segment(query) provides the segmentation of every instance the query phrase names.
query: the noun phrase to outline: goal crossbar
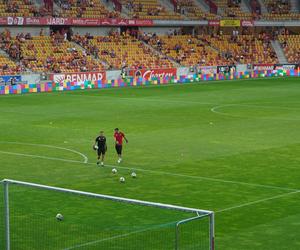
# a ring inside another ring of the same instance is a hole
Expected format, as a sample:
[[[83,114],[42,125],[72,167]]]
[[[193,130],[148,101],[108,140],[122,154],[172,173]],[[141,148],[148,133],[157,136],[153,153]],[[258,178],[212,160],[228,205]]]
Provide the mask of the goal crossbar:
[[[160,203],[146,201],[126,198],[114,196],[99,194],[94,193],[64,188],[45,185],[27,182],[14,180],[10,179],[4,179],[0,182],[4,183],[21,185],[25,186],[29,186],[37,188],[44,189],[61,192],[87,196],[97,198],[110,200],[128,203],[130,203],[147,206],[162,208],[182,211],[185,212],[191,212],[203,214],[208,214],[208,215],[213,213],[213,211],[199,209],[186,207]]]

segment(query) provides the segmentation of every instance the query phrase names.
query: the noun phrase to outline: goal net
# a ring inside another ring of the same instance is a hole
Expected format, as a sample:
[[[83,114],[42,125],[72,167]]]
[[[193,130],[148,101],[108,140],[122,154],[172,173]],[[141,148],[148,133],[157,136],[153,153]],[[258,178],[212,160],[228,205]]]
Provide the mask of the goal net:
[[[123,198],[49,186],[12,180],[3,180],[1,187],[3,198],[0,207],[2,214],[0,233],[0,249],[12,250],[17,249],[27,250],[56,249],[64,250],[79,249],[97,250],[101,249],[110,250],[118,250],[122,249],[129,250],[167,250],[172,249],[181,250],[185,249],[214,250],[214,214],[210,211]],[[56,214],[61,214],[64,219],[58,220]]]

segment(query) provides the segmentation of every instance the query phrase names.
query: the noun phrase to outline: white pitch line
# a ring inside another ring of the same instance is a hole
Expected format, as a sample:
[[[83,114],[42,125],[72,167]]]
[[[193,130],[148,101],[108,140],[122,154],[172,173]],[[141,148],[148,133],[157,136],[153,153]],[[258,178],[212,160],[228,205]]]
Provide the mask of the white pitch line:
[[[242,185],[265,188],[282,190],[293,191],[298,191],[298,189],[294,189],[285,187],[280,187],[276,186],[259,184],[243,182],[227,180],[215,178],[200,176],[194,176],[188,175],[169,172],[159,171],[140,168],[126,167],[122,166],[110,165],[104,165],[111,168],[118,168],[123,169],[130,170],[134,169],[143,172],[147,172],[155,174],[173,176],[194,179],[212,181],[217,182],[235,184]],[[40,158],[50,160],[62,161],[65,162],[85,164],[92,165],[97,165],[93,163],[85,163],[80,161],[67,159],[51,157],[42,156],[38,155],[25,154],[17,153],[6,151],[0,151],[0,153],[14,155],[27,157]]]
[[[253,105],[247,104],[222,104],[224,105],[220,105],[212,107],[210,110],[212,112],[219,115],[231,117],[236,118],[252,118],[248,116],[232,115],[234,114],[232,114],[219,111],[217,110],[226,107],[234,106],[241,107],[247,107],[258,108],[263,109],[261,108],[278,109],[293,110],[297,110],[300,108],[298,107],[292,108],[286,107],[282,107],[276,106],[278,107],[268,106]],[[293,121],[299,121],[299,119],[289,119],[279,118],[273,117],[275,118],[269,117],[252,117],[266,120],[274,120]]]
[[[217,114],[227,116],[234,117],[236,117],[229,114],[217,111],[217,109],[224,107],[231,106],[233,106],[233,104],[223,104],[225,105],[220,105],[212,107],[210,110],[212,112]]]
[[[219,210],[214,213],[220,213],[232,210],[239,208],[240,208],[252,205],[264,202],[271,200],[273,200],[288,196],[294,194],[300,193],[300,190],[296,190],[298,191],[295,191],[287,193],[274,196],[271,197],[258,200],[246,203],[231,207]]]
[[[143,172],[148,172],[156,174],[166,175],[170,175],[180,177],[196,179],[212,181],[217,182],[227,183],[234,184],[246,185],[250,186],[266,188],[274,189],[278,189],[290,191],[298,191],[298,189],[288,188],[284,187],[280,187],[276,186],[259,184],[243,182],[227,180],[216,178],[207,177],[199,176],[194,176],[182,174],[168,172],[152,170],[144,169],[140,168],[128,167],[124,167],[113,165],[104,165],[106,166],[116,168],[132,170],[132,169],[137,170]],[[92,163],[87,163],[90,164],[95,165]]]
[[[112,240],[124,237],[135,234],[140,233],[147,231],[150,231],[154,229],[160,228],[162,225],[157,225],[159,226],[154,226],[147,228],[130,232],[131,233],[127,233],[106,238],[92,241],[85,243],[80,244],[70,247],[63,249],[64,250],[70,250],[83,247],[92,245],[106,241]],[[178,222],[179,221],[174,221],[176,222],[172,222],[164,224],[163,225],[167,225],[169,224],[171,225]]]
[[[20,156],[25,157],[39,158],[41,159],[54,160],[67,162],[76,163],[83,163],[87,164],[87,163],[75,160],[64,159],[62,158],[50,157],[38,155],[27,154],[21,153],[17,153],[8,151],[4,151],[0,150],[0,153],[5,154]]]
[[[84,163],[87,163],[88,161],[88,157],[82,153],[78,151],[71,149],[63,147],[56,146],[44,144],[25,143],[21,142],[12,142],[4,141],[0,141],[0,145],[1,143],[8,144],[25,145],[33,146],[44,147],[58,149],[68,151],[79,155],[84,158]]]

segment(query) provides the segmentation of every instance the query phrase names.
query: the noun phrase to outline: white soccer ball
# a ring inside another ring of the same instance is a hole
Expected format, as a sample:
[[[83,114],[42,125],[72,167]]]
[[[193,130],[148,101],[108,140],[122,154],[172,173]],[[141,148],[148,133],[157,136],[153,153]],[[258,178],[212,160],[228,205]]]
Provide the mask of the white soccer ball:
[[[113,168],[112,171],[113,174],[116,174],[117,173],[117,169],[115,168]]]
[[[134,172],[132,172],[131,175],[132,178],[136,178],[137,176],[138,175]]]
[[[121,183],[124,183],[125,182],[125,178],[124,177],[120,177],[120,179],[119,179]]]
[[[63,215],[59,213],[56,215],[56,219],[59,221],[62,221],[64,217],[63,216]]]

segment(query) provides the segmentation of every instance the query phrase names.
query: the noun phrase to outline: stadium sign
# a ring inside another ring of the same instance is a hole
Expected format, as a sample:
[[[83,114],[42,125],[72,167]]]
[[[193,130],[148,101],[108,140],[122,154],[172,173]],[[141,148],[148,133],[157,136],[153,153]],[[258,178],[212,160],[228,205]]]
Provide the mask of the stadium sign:
[[[246,27],[253,27],[254,26],[254,22],[250,20],[242,20],[241,22],[241,26]]]
[[[272,64],[253,64],[253,70],[260,70],[258,71],[267,70],[272,70],[274,69],[274,65]]]
[[[274,70],[295,70],[299,68],[299,65],[297,64],[275,64],[274,66]]]
[[[208,25],[211,26],[220,26],[220,20],[208,20]]]
[[[106,79],[106,72],[81,72],[77,73],[69,73],[55,74],[51,74],[50,77],[51,80],[56,83],[62,83],[65,81],[71,82],[82,83],[87,80],[92,81],[96,81],[100,80],[105,81]]]
[[[0,25],[6,25],[7,23],[7,18],[5,17],[0,17]]]
[[[235,72],[236,70],[236,66],[234,65],[227,65],[223,66],[217,66],[217,73],[230,73],[232,70],[232,68]]]
[[[7,24],[10,25],[24,25],[24,17],[7,17]]]
[[[202,74],[216,74],[217,72],[217,66],[200,66],[199,69],[200,69]]]
[[[69,23],[68,20],[68,18],[58,18],[50,17],[46,19],[47,21],[47,25],[65,25]]]
[[[97,26],[99,24],[99,20],[98,19],[90,18],[79,18],[81,19],[77,18],[79,19],[73,19],[72,21],[72,25],[85,26]]]
[[[130,76],[137,77],[142,77],[142,78],[147,80],[152,78],[169,77],[175,77],[177,74],[177,69],[175,68],[170,68],[166,69],[153,69],[149,70],[145,69],[137,70],[131,70],[129,73]]]
[[[29,17],[25,19],[25,24],[30,25],[40,25],[41,23],[41,19],[39,18],[33,17]]]
[[[220,22],[220,26],[223,27],[240,27],[241,25],[241,21],[239,20],[235,20],[227,19],[229,20],[224,19],[226,20],[221,20]]]
[[[14,83],[21,82],[22,80],[22,76],[20,75],[2,75],[4,76],[0,76],[0,85],[7,84],[11,84],[11,80],[13,79]]]

